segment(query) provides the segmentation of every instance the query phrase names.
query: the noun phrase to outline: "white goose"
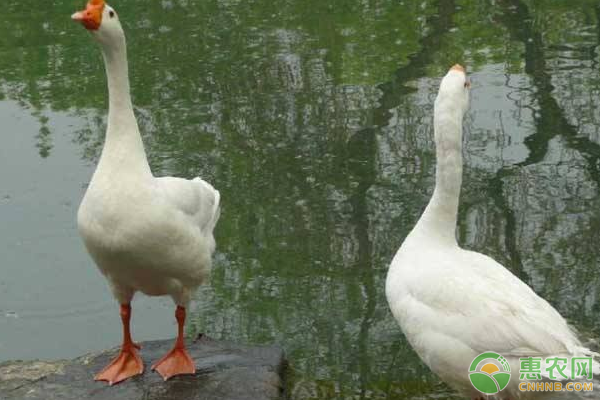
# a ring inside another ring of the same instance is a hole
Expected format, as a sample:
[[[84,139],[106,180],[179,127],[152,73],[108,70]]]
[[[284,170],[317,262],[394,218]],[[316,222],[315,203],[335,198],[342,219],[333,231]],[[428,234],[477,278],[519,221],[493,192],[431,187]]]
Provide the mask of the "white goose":
[[[109,100],[108,123],[104,147],[97,167],[78,211],[78,227],[87,249],[100,270],[106,277],[114,295],[121,305],[121,315],[123,326],[123,343],[119,355],[94,378],[113,384],[143,372],[143,365],[130,334],[129,324],[131,312],[130,302],[137,291],[153,296],[170,295],[177,305],[178,335],[173,350],[152,366],[166,379],[174,375],[195,373],[195,365],[184,347],[183,332],[186,310],[194,290],[208,278],[215,245],[213,230],[219,216],[219,192],[200,178],[189,180],[172,177],[157,178],[152,175],[135,118],[130,96],[125,36],[116,12],[102,0],[90,0],[85,10],[73,14],[72,19],[81,22],[99,43],[104,57],[108,84]]]
[[[582,345],[565,320],[554,308],[508,270],[486,255],[462,249],[458,246],[455,234],[462,175],[462,120],[469,104],[469,84],[463,67],[457,64],[443,77],[434,106],[434,130],[437,160],[435,189],[432,197],[423,214],[394,257],[388,272],[386,283],[386,296],[391,310],[411,345],[429,368],[455,389],[472,398],[481,398],[482,394],[472,386],[468,376],[469,366],[476,356],[487,351],[499,353],[507,359],[511,367],[511,377],[508,387],[488,399],[533,398],[532,392],[521,392],[518,387],[520,366],[519,357],[590,356],[595,355]]]

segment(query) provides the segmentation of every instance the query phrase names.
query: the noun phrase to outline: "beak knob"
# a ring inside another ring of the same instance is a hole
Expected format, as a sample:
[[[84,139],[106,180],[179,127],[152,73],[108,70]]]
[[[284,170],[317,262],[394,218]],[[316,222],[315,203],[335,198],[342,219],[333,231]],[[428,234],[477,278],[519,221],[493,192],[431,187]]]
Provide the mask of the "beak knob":
[[[72,14],[71,19],[75,21],[83,21],[84,17],[84,12],[80,11],[79,11]]]
[[[82,23],[86,29],[91,30],[96,30],[100,27],[102,20],[102,15],[105,5],[104,0],[90,0],[87,5],[85,10],[83,10],[76,12],[71,16],[72,20]]]

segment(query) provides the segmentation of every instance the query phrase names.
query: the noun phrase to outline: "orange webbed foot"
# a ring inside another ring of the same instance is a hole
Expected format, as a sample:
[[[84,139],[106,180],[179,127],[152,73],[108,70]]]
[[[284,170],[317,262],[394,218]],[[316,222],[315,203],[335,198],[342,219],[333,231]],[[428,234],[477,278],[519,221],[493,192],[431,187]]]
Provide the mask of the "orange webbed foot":
[[[176,346],[166,355],[154,364],[152,366],[152,370],[156,370],[161,375],[165,381],[175,375],[188,374],[195,374],[195,366],[194,362],[185,348]]]
[[[111,385],[118,383],[132,377],[143,373],[144,367],[142,360],[138,354],[137,355],[136,346],[124,346],[121,350],[119,354],[111,363],[95,376],[95,381],[107,381]]]

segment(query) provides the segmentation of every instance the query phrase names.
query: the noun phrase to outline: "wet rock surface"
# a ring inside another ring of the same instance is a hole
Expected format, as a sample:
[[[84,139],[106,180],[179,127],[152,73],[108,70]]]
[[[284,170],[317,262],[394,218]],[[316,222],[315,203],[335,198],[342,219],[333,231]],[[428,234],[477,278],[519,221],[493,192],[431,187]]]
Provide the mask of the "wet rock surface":
[[[118,348],[83,356],[72,360],[48,361],[8,361],[0,364],[0,400],[30,399],[49,400],[57,399],[68,400],[92,399],[97,400],[205,400],[235,399],[244,400],[263,400],[280,399],[284,397],[284,385],[285,363],[283,351],[277,347],[249,347],[215,340],[202,336],[193,341],[188,340],[188,350],[196,365],[196,375],[174,377],[165,382],[158,373],[151,371],[150,366],[172,348],[173,340],[142,342],[140,354],[144,362],[145,369],[143,374],[111,387],[105,382],[95,382],[92,377],[105,366],[118,352]]]

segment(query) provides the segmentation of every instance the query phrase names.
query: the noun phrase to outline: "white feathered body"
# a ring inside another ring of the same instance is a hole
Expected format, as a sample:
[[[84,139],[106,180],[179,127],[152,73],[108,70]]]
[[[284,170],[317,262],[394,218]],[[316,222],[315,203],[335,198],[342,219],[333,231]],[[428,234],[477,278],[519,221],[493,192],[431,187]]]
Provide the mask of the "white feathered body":
[[[519,357],[590,356],[591,352],[583,347],[565,321],[555,309],[503,266],[485,255],[442,243],[437,246],[431,240],[432,236],[417,230],[409,235],[392,261],[386,284],[386,295],[392,312],[409,342],[427,366],[442,379],[459,391],[472,397],[482,396],[472,386],[468,377],[468,367],[476,356],[487,351],[497,352],[505,357],[511,366],[511,380],[508,387],[496,397],[490,395],[490,399],[520,398],[525,395],[518,389],[520,364]],[[427,237],[429,246],[423,248],[422,243]]]
[[[209,184],[199,178],[192,180],[171,177],[155,178],[148,174],[130,174],[126,171],[104,174],[100,167],[95,174],[80,206],[78,214],[78,226],[87,248],[102,273],[107,277],[118,300],[126,304],[136,290],[149,295],[171,295],[177,304],[184,305],[189,301],[192,292],[210,276],[211,258],[215,248],[213,230],[219,215],[219,192]]]

